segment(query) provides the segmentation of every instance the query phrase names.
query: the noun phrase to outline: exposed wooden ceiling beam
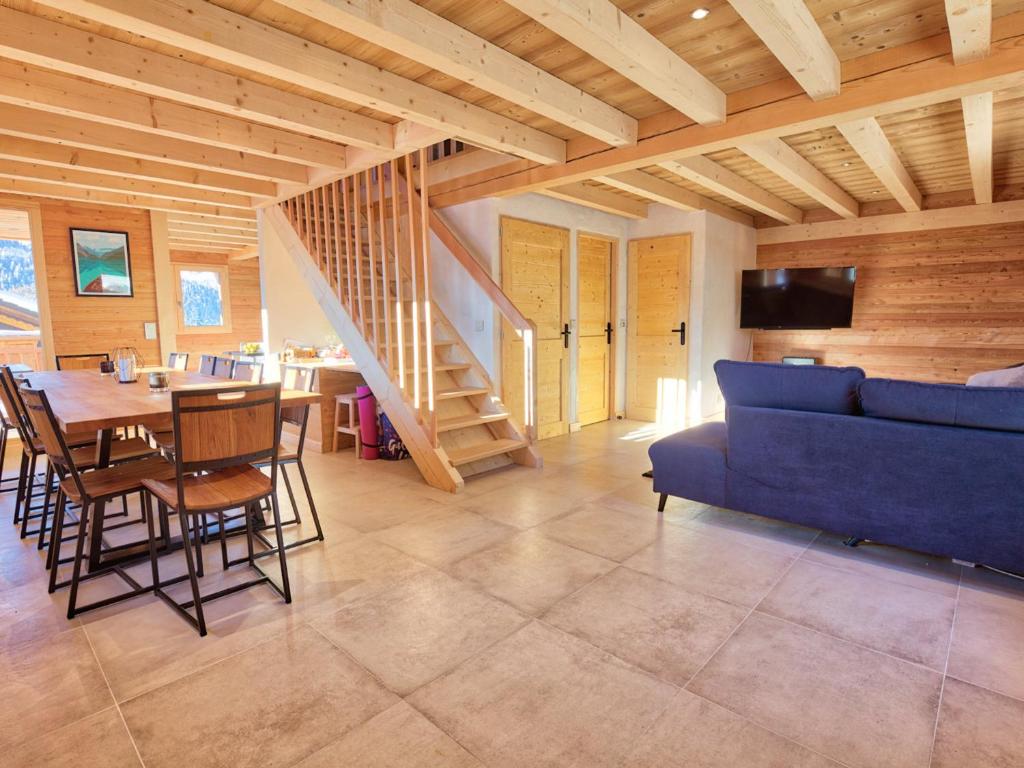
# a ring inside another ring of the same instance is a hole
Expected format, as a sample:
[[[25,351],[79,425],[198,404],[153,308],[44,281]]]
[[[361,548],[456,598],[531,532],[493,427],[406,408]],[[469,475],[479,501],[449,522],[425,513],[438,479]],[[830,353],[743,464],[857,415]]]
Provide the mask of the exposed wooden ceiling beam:
[[[946,15],[955,63],[959,65],[987,56],[990,50],[992,27],[992,9],[991,0],[945,0]]]
[[[817,100],[839,94],[841,80],[840,65],[838,58],[803,0],[729,0],[731,5],[811,98]]]
[[[875,117],[860,120],[842,123],[837,126],[839,131],[892,195],[906,211],[919,211],[922,207],[922,195]]]
[[[637,120],[461,27],[409,0],[277,0],[280,4],[487,91],[504,99],[612,145],[634,144],[637,137]]]
[[[596,178],[600,182],[679,210],[690,211],[704,210],[748,226],[752,225],[752,218],[746,214],[690,191],[644,171],[633,170]]]
[[[274,182],[148,160],[11,136],[5,136],[0,143],[0,159],[24,160],[60,168],[83,169],[105,174],[151,181],[181,184],[209,190],[240,193],[261,197],[270,197],[276,194],[277,186]]]
[[[845,218],[856,218],[859,214],[859,203],[828,178],[780,138],[771,138],[742,142],[737,147],[753,159],[808,195]]]
[[[259,248],[254,246],[250,246],[234,252],[228,256],[228,262],[250,260],[259,256]]]
[[[0,133],[32,139],[116,153],[133,157],[160,160],[205,170],[210,169],[274,181],[306,182],[308,169],[304,166],[275,159],[248,155],[240,152],[162,136],[155,136],[137,131],[10,105],[0,105]]]
[[[718,123],[726,118],[726,97],[721,90],[621,10],[608,0],[505,0],[508,4],[534,19],[588,54],[696,121],[705,124]]]
[[[127,30],[179,48],[286,81],[329,96],[385,112],[467,139],[483,146],[546,163],[559,163],[565,160],[565,141],[477,106],[265,24],[199,0],[47,0],[44,4],[106,25]]]
[[[168,237],[169,250],[203,252],[227,255],[240,248],[248,247],[243,245],[222,244],[186,241],[178,240]]]
[[[673,173],[787,224],[792,224],[802,222],[803,211],[719,164],[703,156],[697,156],[680,160],[663,162],[659,166]]]
[[[646,218],[648,205],[643,202],[637,201],[594,186],[581,183],[575,183],[543,190],[541,194],[605,212],[633,219],[641,219]]]
[[[174,138],[178,138],[304,164],[344,170],[346,146],[245,120],[150,97],[115,87],[92,82],[14,62],[0,61],[0,102],[28,107]]]
[[[989,92],[964,97],[961,99],[972,184],[976,204],[992,203],[993,179],[993,94]]]
[[[198,214],[219,219],[241,221],[253,221],[254,212],[235,208],[225,208],[205,204],[151,197],[147,196],[78,188],[54,183],[5,178],[0,178],[0,192],[11,194],[76,201],[101,205]]]
[[[392,127],[379,121],[311,99],[185,61],[7,8],[0,7],[0,55],[40,66],[169,99],[342,143],[385,149],[392,145]]]
[[[178,212],[170,212],[167,217],[169,226],[186,223],[190,224],[209,225],[221,228],[234,229],[255,233],[257,229],[257,223],[255,215],[250,218],[237,221],[200,213]]]
[[[249,230],[231,229],[214,225],[198,224],[187,222],[168,221],[168,230],[181,234],[189,233],[194,235],[211,237],[222,236],[232,239],[248,240],[254,242],[258,241],[258,235],[255,228]]]
[[[191,242],[200,243],[205,243],[216,246],[233,247],[246,247],[253,244],[254,241],[244,238],[235,238],[220,236],[209,236],[195,233],[181,232],[177,230],[169,229],[168,234],[169,240],[180,243],[187,243]]]
[[[0,177],[51,182],[87,189],[102,190],[149,196],[160,198],[197,202],[233,208],[248,209],[253,207],[252,198],[245,195],[205,190],[196,188],[93,173],[89,171],[67,169],[21,161],[0,160]]]

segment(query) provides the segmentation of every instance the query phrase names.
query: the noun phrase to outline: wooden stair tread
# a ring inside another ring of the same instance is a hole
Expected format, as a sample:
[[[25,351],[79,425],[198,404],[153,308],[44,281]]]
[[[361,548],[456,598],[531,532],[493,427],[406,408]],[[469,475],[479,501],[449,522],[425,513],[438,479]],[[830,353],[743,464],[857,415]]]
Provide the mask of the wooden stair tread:
[[[468,363],[433,363],[433,370],[436,372],[443,372],[467,370],[471,369],[472,365]],[[406,367],[406,373],[410,376],[413,372],[412,367]],[[425,366],[421,372],[425,373]]]
[[[461,416],[443,419],[439,419],[437,423],[438,432],[443,432],[504,421],[508,419],[509,413],[479,414],[475,413]]]
[[[491,391],[486,387],[461,386],[463,387],[458,387],[439,389],[435,391],[435,399],[441,400],[462,397],[475,396],[488,394]]]
[[[487,458],[520,449],[527,445],[526,441],[509,438],[504,438],[456,449],[446,450],[450,463],[454,466],[458,466]]]

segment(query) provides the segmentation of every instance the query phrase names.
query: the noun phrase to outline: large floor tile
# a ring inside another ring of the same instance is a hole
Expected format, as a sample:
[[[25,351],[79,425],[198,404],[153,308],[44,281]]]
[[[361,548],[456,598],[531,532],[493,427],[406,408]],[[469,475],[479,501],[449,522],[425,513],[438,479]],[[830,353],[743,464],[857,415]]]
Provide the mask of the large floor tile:
[[[294,768],[482,768],[481,763],[453,740],[405,702],[399,702],[297,764]]]
[[[947,679],[943,695],[934,752],[933,768],[1017,768],[1024,764],[1024,701],[1013,699],[952,679]]]
[[[512,608],[477,591],[442,573],[432,571],[413,576],[378,594],[347,606],[334,614],[316,622],[315,626],[393,690],[404,695],[451,669],[475,653],[511,633],[525,622],[526,618]]]
[[[646,515],[612,508],[594,503],[588,503],[573,513],[540,526],[539,530],[547,536],[574,547],[611,560],[623,561],[656,539],[663,525],[655,515]]]
[[[449,507],[440,507],[438,510],[403,524],[375,533],[373,537],[435,567],[442,567],[482,549],[488,548],[513,535],[516,530],[471,512]]]
[[[584,642],[534,622],[412,695],[410,702],[491,768],[529,766],[533,768],[602,768],[619,764],[635,741],[655,721],[671,700],[675,689],[608,656]]]
[[[128,732],[116,708],[111,707],[23,743],[3,756],[2,764],[16,768],[137,768],[142,766]]]
[[[942,671],[945,665],[956,603],[954,598],[851,571],[843,571],[801,560],[796,563],[758,607],[760,611]]]
[[[554,607],[543,616],[544,620],[674,684],[684,685],[736,628],[748,613],[746,609],[703,595],[688,592],[664,581],[624,568],[619,568],[594,582]]]
[[[531,485],[520,484],[511,486],[506,486],[481,494],[468,496],[459,502],[460,506],[473,511],[492,520],[521,529],[527,529],[563,515],[579,506],[579,501],[574,497],[535,488]]]
[[[67,617],[67,595],[64,591],[52,594],[48,593],[45,578],[41,576],[37,580],[21,585],[0,586],[0,653],[4,649],[26,642],[30,642],[77,627],[81,623],[77,618],[69,621]]]
[[[455,577],[472,584],[532,615],[539,613],[607,571],[615,567],[615,563],[554,541],[536,531],[527,531],[517,535],[496,547],[479,552],[454,564],[448,571]]]
[[[320,504],[324,514],[333,517],[346,525],[365,533],[384,529],[407,522],[430,512],[440,510],[443,506],[419,491],[418,487],[404,483],[390,487],[385,486],[380,489],[351,495],[346,493],[327,494]]]
[[[817,530],[766,517],[734,511],[712,506],[708,506],[692,519],[683,523],[708,536],[720,537],[779,554],[792,555],[800,555],[819,534]]]
[[[83,629],[78,628],[9,648],[0,655],[0,749],[18,744],[74,722],[111,706],[113,699]]]
[[[927,768],[938,704],[941,674],[756,612],[749,618],[688,686],[689,690],[730,709],[775,732],[855,768]]]
[[[699,592],[746,607],[752,607],[764,597],[792,564],[795,557],[754,547],[726,538],[706,535],[684,526],[669,525],[664,528],[656,541],[624,562],[627,567],[673,583],[690,591]]]
[[[648,733],[643,736],[624,764],[632,768],[759,768],[839,768],[839,764],[754,724],[741,716],[685,691],[680,691],[677,697]]]
[[[263,644],[123,704],[122,711],[147,768],[190,766],[288,766],[314,752],[395,703],[395,697],[381,687],[371,676],[314,630],[307,627]]]

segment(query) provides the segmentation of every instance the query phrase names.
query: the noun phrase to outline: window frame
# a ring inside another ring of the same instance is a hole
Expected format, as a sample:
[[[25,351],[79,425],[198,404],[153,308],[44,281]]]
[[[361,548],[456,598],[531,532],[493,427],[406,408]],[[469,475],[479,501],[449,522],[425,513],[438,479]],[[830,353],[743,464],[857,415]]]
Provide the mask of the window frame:
[[[177,329],[178,333],[183,335],[200,334],[219,334],[232,333],[230,278],[229,266],[223,264],[203,263],[175,263],[173,267],[175,290]],[[181,279],[181,271],[215,272],[220,275],[220,280],[222,307],[222,324],[215,326],[189,326],[185,324]]]

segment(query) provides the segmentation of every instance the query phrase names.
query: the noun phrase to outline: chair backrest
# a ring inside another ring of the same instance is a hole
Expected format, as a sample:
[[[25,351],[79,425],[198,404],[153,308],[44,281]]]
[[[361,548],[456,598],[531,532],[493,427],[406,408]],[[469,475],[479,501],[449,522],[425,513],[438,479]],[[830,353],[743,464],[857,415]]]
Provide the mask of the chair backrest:
[[[257,384],[262,382],[262,375],[263,365],[259,363],[236,361],[233,368],[231,378],[236,381],[242,381]]]
[[[232,358],[216,356],[213,375],[222,378],[230,379],[234,368],[235,362]]]
[[[188,353],[181,353],[173,352],[169,354],[168,363],[168,367],[174,370],[183,371],[187,370],[189,355]]]
[[[4,365],[0,367],[0,401],[11,425],[15,427],[23,444],[30,445],[35,436],[35,432],[30,423],[20,394],[18,385],[9,366]]]
[[[201,357],[199,372],[205,375],[213,376],[217,359],[216,356],[204,354],[202,354]]]
[[[280,433],[280,384],[274,383],[198,390],[180,390],[172,392],[172,412],[175,440],[175,458],[180,478],[186,473],[219,469],[272,459],[272,474],[276,472],[277,449]]]
[[[26,384],[18,389],[19,397],[24,405],[27,417],[42,444],[48,460],[58,471],[58,476],[63,478],[69,475],[83,500],[88,496],[77,468],[71,456],[71,452],[66,442],[48,401],[45,391],[33,389]]]
[[[304,367],[294,367],[290,366],[286,368],[282,388],[309,392],[313,392],[315,381],[315,369]],[[303,450],[309,412],[309,405],[282,407],[281,418],[283,422],[288,423],[299,428],[299,434],[297,448],[297,453],[301,456]]]
[[[100,363],[109,361],[109,353],[93,353],[90,354],[60,355],[56,356],[56,362],[57,370],[98,370]]]

